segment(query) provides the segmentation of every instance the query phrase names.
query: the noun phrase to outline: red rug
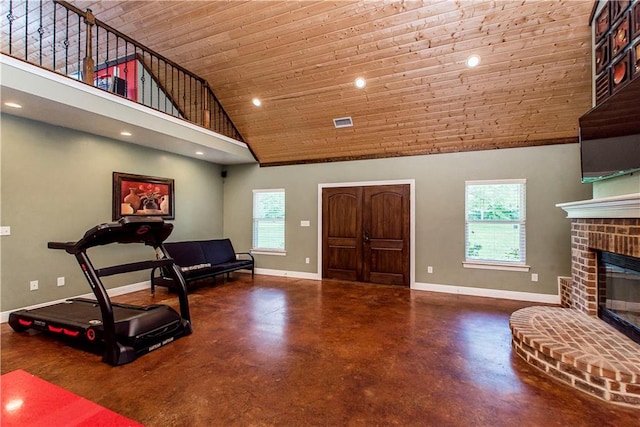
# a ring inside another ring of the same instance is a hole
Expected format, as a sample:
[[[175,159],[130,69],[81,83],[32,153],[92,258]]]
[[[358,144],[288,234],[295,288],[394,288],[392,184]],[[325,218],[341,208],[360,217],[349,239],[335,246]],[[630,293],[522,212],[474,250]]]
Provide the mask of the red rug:
[[[89,427],[108,426],[142,426],[142,425],[70,392],[26,372],[22,370],[18,370],[0,376],[1,390],[2,413],[0,423],[2,427],[71,426],[85,426]]]

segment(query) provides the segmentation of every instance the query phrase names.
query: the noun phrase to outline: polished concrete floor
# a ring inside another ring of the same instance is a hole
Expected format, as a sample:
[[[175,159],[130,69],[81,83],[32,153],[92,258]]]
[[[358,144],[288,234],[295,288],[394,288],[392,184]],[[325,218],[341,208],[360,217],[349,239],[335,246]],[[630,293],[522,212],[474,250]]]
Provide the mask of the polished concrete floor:
[[[238,274],[225,284],[195,289],[190,296],[194,333],[122,367],[112,367],[100,362],[100,357],[64,345],[41,335],[17,334],[5,323],[1,328],[1,373],[22,369],[147,426],[569,426],[637,426],[640,412],[603,402],[546,378],[512,353],[508,323],[511,312],[531,304],[509,301],[412,291],[402,288],[333,281],[312,281]],[[153,298],[146,290],[114,299],[118,301],[142,304],[161,302],[176,304],[176,296],[161,288]]]

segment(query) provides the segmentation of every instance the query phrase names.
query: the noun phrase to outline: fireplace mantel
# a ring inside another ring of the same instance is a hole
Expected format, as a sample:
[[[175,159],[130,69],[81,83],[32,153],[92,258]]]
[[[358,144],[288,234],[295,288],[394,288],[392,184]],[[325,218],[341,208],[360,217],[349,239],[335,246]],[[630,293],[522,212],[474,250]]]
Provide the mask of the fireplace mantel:
[[[579,201],[556,204],[556,206],[566,211],[568,218],[640,218],[640,193],[629,194]]]

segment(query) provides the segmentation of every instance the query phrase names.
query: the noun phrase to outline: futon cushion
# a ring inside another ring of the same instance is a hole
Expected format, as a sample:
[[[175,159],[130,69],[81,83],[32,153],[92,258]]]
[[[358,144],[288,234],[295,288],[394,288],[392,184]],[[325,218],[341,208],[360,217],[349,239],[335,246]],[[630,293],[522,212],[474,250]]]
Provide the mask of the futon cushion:
[[[165,248],[170,256],[174,259],[175,264],[181,267],[186,267],[210,263],[205,257],[205,255],[200,245],[193,242],[173,242],[164,244]]]
[[[253,263],[251,260],[247,261],[243,260],[241,261],[236,261],[218,264],[212,266],[213,270],[217,272],[226,271],[240,268],[245,267],[250,269]]]
[[[221,264],[229,262],[236,261],[236,255],[230,239],[220,239],[216,240],[200,241],[206,262],[217,267]]]
[[[185,267],[180,268],[182,275],[185,279],[196,279],[200,277],[207,277],[216,272],[217,271],[214,267],[209,264],[202,264],[196,267],[199,268]]]

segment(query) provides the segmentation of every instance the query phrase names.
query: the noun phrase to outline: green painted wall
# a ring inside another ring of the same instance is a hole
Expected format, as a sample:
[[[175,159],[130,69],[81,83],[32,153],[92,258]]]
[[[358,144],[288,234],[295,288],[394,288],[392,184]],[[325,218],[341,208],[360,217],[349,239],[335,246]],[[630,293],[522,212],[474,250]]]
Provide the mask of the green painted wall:
[[[255,165],[230,166],[225,180],[220,177],[221,166],[3,114],[1,132],[0,218],[2,225],[11,227],[11,235],[0,237],[1,275],[1,312],[90,292],[89,288],[74,259],[65,252],[46,249],[46,242],[76,240],[91,226],[111,220],[111,179],[113,171],[174,178],[176,183],[176,210],[175,231],[169,240],[203,239],[226,236],[231,238],[237,251],[247,251],[251,248],[252,188],[286,188],[287,256],[256,255],[258,268],[317,273],[318,243],[318,184],[414,179],[416,183],[416,282],[551,294],[557,293],[556,276],[570,274],[570,250],[569,221],[555,203],[591,199],[592,185],[581,185],[578,145],[566,145],[317,164],[261,168]],[[462,267],[464,248],[464,180],[506,178],[527,178],[527,259],[533,273],[539,273],[539,282],[531,282],[529,273],[468,269]],[[111,265],[146,257],[146,249],[127,245],[113,245],[94,249],[89,253],[96,266]],[[146,272],[104,279],[109,288],[148,280]],[[39,280],[40,290],[29,292],[29,280]],[[66,277],[66,287],[56,287],[56,277]],[[300,227],[300,220],[310,220],[312,227]],[[433,266],[434,274],[426,273],[427,265]]]
[[[344,162],[260,168],[254,165],[241,165],[230,167],[224,185],[224,234],[232,239],[236,247],[246,251],[251,245],[252,207],[252,189],[286,188],[286,256],[256,255],[257,268],[313,273],[317,273],[318,241],[318,184],[413,179],[416,183],[416,282],[550,294],[557,294],[557,276],[570,274],[570,221],[563,210],[554,206],[558,203],[591,198],[592,186],[581,184],[578,144],[549,146]],[[465,180],[504,179],[527,178],[527,263],[532,267],[529,273],[468,269],[461,267],[464,256],[464,200]],[[300,227],[300,220],[311,220],[311,227]],[[539,281],[532,283],[530,273],[539,273]],[[427,274],[427,266],[434,266],[433,274]],[[312,260],[310,264],[305,263],[306,256]]]
[[[1,225],[11,227],[11,236],[1,236],[1,312],[91,292],[88,284],[74,258],[64,252],[47,249],[47,241],[74,241],[79,239],[86,230],[97,224],[111,221],[113,171],[173,178],[175,182],[176,208],[173,234],[168,240],[216,238],[222,236],[222,211],[223,189],[219,166],[213,164],[46,124],[3,114],[0,134],[1,148]],[[110,245],[89,250],[89,256],[96,267],[119,264],[147,258],[154,254],[141,245]],[[105,278],[104,283],[110,288],[149,280],[148,271]],[[39,291],[29,291],[30,280],[39,280]],[[66,286],[56,287],[56,277],[66,277]]]
[[[614,196],[637,193],[640,193],[640,173],[637,172],[632,174],[605,180],[599,181],[593,183],[593,198],[600,198]]]

